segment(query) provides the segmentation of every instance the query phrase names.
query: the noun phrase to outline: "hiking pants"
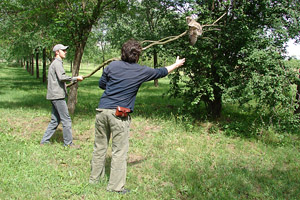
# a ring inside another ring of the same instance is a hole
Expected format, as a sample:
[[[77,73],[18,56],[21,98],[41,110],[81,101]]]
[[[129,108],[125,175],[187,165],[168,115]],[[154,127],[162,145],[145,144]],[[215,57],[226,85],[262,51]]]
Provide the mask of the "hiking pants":
[[[41,141],[41,144],[48,143],[50,142],[50,139],[55,132],[60,122],[62,122],[63,130],[63,135],[64,145],[69,145],[71,144],[73,139],[72,136],[72,123],[71,119],[69,115],[68,108],[65,99],[61,99],[57,100],[53,100],[51,101],[52,107],[51,120],[47,128]]]
[[[125,118],[117,117],[115,115],[116,109],[97,109],[96,119],[95,126],[95,136],[94,149],[92,157],[91,166],[91,170],[90,183],[95,183],[104,178],[105,174],[105,160],[109,142],[111,136],[112,138],[112,155],[110,175],[109,182],[107,188],[108,191],[121,191],[124,187],[126,181],[127,161],[127,154],[129,146],[129,128],[131,120],[129,115]]]

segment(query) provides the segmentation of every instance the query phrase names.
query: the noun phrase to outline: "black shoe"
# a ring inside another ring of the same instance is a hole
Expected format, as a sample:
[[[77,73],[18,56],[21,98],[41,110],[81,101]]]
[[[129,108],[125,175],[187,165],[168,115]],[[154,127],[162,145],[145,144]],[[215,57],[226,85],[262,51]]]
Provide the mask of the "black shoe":
[[[130,190],[128,189],[123,189],[122,191],[118,191],[119,194],[123,194],[130,193]]]

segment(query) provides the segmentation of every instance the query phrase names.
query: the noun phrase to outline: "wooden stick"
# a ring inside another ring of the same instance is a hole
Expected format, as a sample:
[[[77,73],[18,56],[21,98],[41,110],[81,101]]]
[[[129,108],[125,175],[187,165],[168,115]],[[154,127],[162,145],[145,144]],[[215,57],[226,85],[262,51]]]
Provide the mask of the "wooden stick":
[[[152,42],[150,43],[157,42],[157,41],[155,41],[149,40],[145,40],[139,43],[141,43],[141,44],[149,42],[148,43]],[[173,38],[177,36],[170,36],[165,38],[164,38],[160,40],[159,41],[160,42],[161,42],[170,38]]]
[[[91,76],[101,69],[102,68],[110,63],[110,62],[120,60],[120,58],[112,58],[108,60],[107,60],[100,65],[100,66],[95,69],[89,74],[85,76],[83,76],[83,79],[87,78]],[[79,82],[74,82],[66,85],[68,86],[66,87],[69,87]]]
[[[112,58],[108,60],[107,60],[104,62],[98,67],[92,71],[89,75],[83,76],[84,79],[90,77],[91,76],[106,65],[108,65],[110,62],[120,60],[120,58]]]
[[[170,36],[161,40],[157,41],[153,41],[152,44],[149,45],[141,49],[144,50],[145,50],[153,46],[154,45],[160,45],[165,44],[172,41],[176,40],[185,35],[189,32],[187,31],[184,32],[177,36]],[[168,39],[169,40],[163,41],[166,39]],[[167,38],[172,38],[170,39]]]

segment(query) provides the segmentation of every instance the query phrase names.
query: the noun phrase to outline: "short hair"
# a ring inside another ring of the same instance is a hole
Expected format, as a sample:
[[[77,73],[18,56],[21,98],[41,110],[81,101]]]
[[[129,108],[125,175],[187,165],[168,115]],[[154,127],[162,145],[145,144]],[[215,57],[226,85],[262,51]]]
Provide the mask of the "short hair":
[[[129,40],[123,44],[121,51],[121,57],[122,61],[123,61],[131,63],[137,63],[139,59],[139,57],[142,51],[142,48],[139,42],[133,39],[131,39]]]

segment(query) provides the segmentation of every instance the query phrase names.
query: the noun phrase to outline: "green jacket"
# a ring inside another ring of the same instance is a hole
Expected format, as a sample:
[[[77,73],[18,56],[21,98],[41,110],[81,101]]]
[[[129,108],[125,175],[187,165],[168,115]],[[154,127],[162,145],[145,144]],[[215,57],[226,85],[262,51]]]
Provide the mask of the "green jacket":
[[[70,77],[65,74],[65,71],[63,67],[63,62],[61,58],[55,58],[55,59],[51,64],[48,70],[48,77],[47,94],[46,98],[49,100],[63,99],[67,97],[67,93],[66,84],[65,82],[70,81],[75,82],[73,81],[77,81],[77,77]]]

